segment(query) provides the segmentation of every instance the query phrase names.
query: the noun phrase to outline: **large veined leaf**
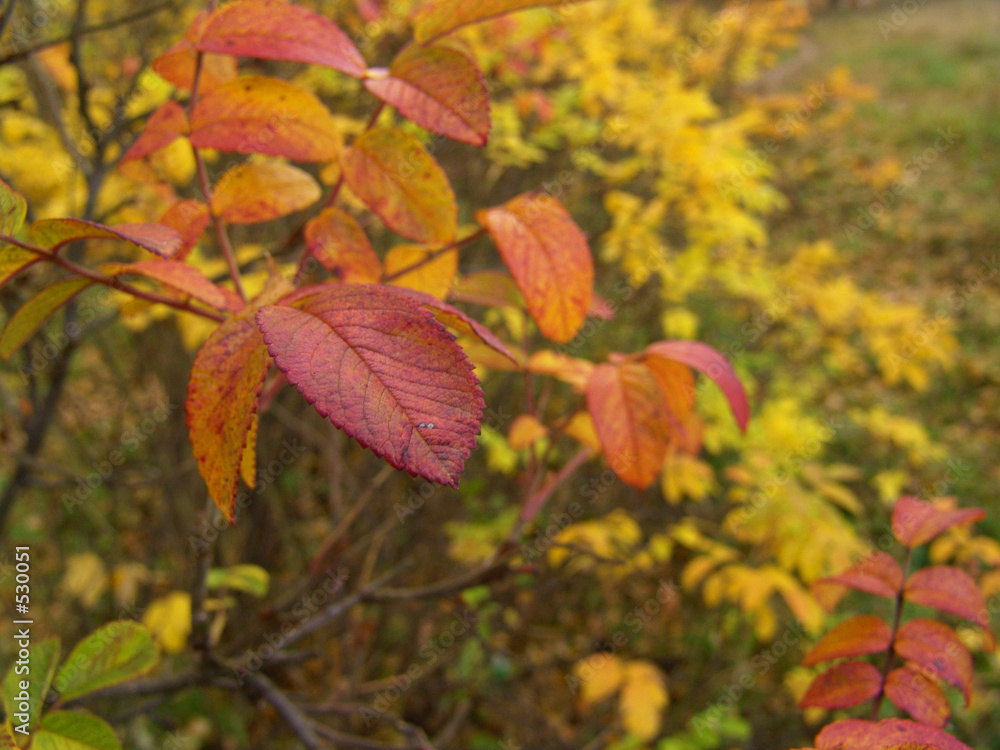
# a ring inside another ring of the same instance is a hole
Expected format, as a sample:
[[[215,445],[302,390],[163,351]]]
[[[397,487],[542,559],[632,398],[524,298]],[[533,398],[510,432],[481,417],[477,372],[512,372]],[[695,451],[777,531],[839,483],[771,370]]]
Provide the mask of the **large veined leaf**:
[[[802,664],[806,666],[834,659],[887,651],[892,641],[892,631],[888,624],[880,618],[872,615],[859,615],[842,622],[825,635],[803,658]]]
[[[265,76],[246,76],[223,84],[200,97],[192,112],[190,141],[195,147],[278,156],[303,162],[328,161],[335,158],[340,148],[339,129],[331,114],[315,95],[292,83]]]
[[[885,685],[885,695],[890,701],[922,724],[943,728],[951,711],[946,697],[938,684],[911,666],[907,666],[893,670],[887,675]]]
[[[816,738],[817,750],[905,750],[973,750],[971,748],[940,729],[904,719],[887,719],[877,722],[849,719],[835,722],[824,728]]]
[[[87,278],[73,277],[56,283],[39,292],[22,305],[8,321],[6,326],[0,336],[0,358],[7,360],[27,342],[48,318],[77,294],[95,282]]]
[[[14,663],[11,665],[4,679],[2,690],[3,705],[8,718],[15,723],[13,717],[15,713],[22,713],[19,708],[20,701],[15,698],[21,693],[20,682],[27,679],[29,683],[27,700],[29,717],[28,730],[30,731],[37,725],[42,713],[43,702],[56,671],[60,654],[60,642],[58,638],[52,637],[32,643],[29,648],[29,660],[30,672],[26,675],[17,673]]]
[[[463,26],[483,21],[501,15],[528,8],[543,6],[557,6],[569,4],[576,0],[431,0],[422,5],[415,22],[415,37],[418,42],[424,43],[449,33]]]
[[[335,207],[331,207],[324,210],[317,216],[307,222],[304,232],[308,250],[316,260],[328,270],[337,273],[343,281],[350,283],[374,283],[380,280],[382,273],[382,265],[364,231],[354,218],[344,210]]]
[[[882,677],[878,669],[871,664],[859,661],[845,661],[837,664],[815,678],[800,702],[800,707],[845,708],[856,705],[877,695],[882,687]]]
[[[707,376],[718,385],[727,399],[734,416],[741,430],[745,430],[749,419],[750,410],[746,393],[728,360],[718,351],[703,343],[692,341],[660,341],[649,346],[645,351],[646,357],[661,357],[687,365]]]
[[[352,191],[394,231],[407,238],[422,243],[447,243],[454,239],[457,229],[457,206],[454,194],[445,174],[433,157],[414,136],[392,127],[378,127],[368,131],[354,141],[353,145],[341,154],[341,163],[345,180]]]
[[[263,222],[282,217],[312,205],[321,197],[321,190],[314,178],[305,171],[287,163],[276,161],[263,161],[240,164],[227,171],[217,182],[212,194],[212,207],[216,215],[228,222],[246,224]]]
[[[372,69],[366,75],[364,85],[374,95],[396,108],[401,114],[422,127],[435,133],[478,146],[486,145],[490,129],[489,99],[485,81],[476,64],[462,53],[447,47],[426,47],[411,44],[398,54],[388,70]]]
[[[231,522],[234,518],[234,503],[243,455],[259,404],[260,392],[268,371],[269,360],[263,338],[251,318],[241,316],[222,323],[209,337],[198,352],[191,372],[186,403],[187,424],[194,453],[200,472],[208,487],[210,495],[225,517]]]
[[[276,60],[285,60],[327,66],[352,76],[359,77],[367,70],[365,60],[346,34],[333,22],[300,5],[277,0],[237,0],[221,6],[209,16],[196,47],[201,51]]]
[[[286,306],[265,306],[257,313],[257,321],[278,367],[320,414],[397,468],[438,483],[457,486],[464,463],[474,445],[485,404],[470,362],[447,330],[407,292],[380,285],[333,284],[306,289],[286,300]]]
[[[897,561],[890,554],[880,551],[874,551],[844,572],[824,579],[820,582],[835,583],[876,595],[891,598],[895,597],[903,585],[903,573]]]
[[[924,618],[916,618],[903,624],[899,629],[894,646],[894,652],[901,657],[911,661],[928,670],[961,690],[967,705],[970,697],[973,677],[973,662],[968,650],[953,629],[943,623]]]
[[[147,672],[157,663],[159,656],[151,635],[145,627],[132,620],[119,620],[102,626],[79,642],[60,668],[53,684],[64,701],[124,682]]]
[[[904,600],[954,614],[986,627],[988,623],[986,604],[981,590],[971,575],[960,569],[952,566],[930,566],[914,572],[905,583]]]
[[[939,506],[911,496],[901,496],[894,506],[892,517],[892,526],[893,532],[899,541],[910,548],[924,544],[952,526],[974,522],[985,518],[985,511],[978,508],[951,508]]]
[[[169,145],[188,129],[187,116],[183,108],[176,101],[168,100],[161,105],[149,118],[141,134],[131,146],[122,158],[122,162],[142,158]]]
[[[99,717],[89,714],[80,712],[59,710],[48,713],[43,717],[39,731],[32,737],[31,750],[121,750],[121,744],[112,727]]]
[[[206,277],[202,271],[195,267],[179,261],[160,259],[155,259],[131,264],[107,264],[101,267],[103,271],[113,276],[133,274],[149,278],[186,294],[219,310],[229,309],[229,298],[223,289]]]
[[[22,195],[9,186],[6,182],[0,179],[0,233],[11,235],[17,234],[25,219],[27,208],[26,202]]]
[[[31,240],[36,244],[54,251],[71,242],[89,239],[101,239],[124,240],[161,257],[172,257],[181,246],[181,235],[175,228],[156,223],[138,223],[107,226],[86,220],[71,218],[45,219],[34,222],[30,229]]]
[[[649,485],[660,473],[669,443],[669,427],[663,395],[654,376],[642,365],[627,361],[615,364],[606,363],[596,366],[590,374],[586,387],[587,405],[608,464],[623,482],[641,489]]]
[[[546,194],[534,193],[519,196],[501,206],[477,212],[477,220],[488,230],[517,285],[524,296],[530,313],[544,336],[564,344],[575,335],[584,321],[592,299],[594,276],[592,256],[585,236],[560,203]]]

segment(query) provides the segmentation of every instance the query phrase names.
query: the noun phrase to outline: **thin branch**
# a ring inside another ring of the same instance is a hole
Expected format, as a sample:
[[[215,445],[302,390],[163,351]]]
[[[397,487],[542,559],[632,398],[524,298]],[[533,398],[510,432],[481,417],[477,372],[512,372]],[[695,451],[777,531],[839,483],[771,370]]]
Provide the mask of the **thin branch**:
[[[912,548],[908,548],[902,567],[904,583],[900,587],[896,594],[894,619],[892,627],[889,647],[886,654],[886,658],[881,671],[881,682],[878,694],[875,696],[872,707],[871,720],[877,721],[883,700],[885,696],[885,689],[886,681],[895,657],[895,645],[900,625],[904,605],[905,581],[909,574],[912,555]]]
[[[336,743],[338,747],[351,748],[357,748],[361,750],[430,750],[431,746],[424,743],[410,744],[402,746],[371,740],[341,732],[319,724],[313,726],[317,733],[323,737]]]
[[[577,469],[596,455],[590,447],[585,447],[565,464],[554,477],[547,482],[542,488],[525,499],[519,517],[519,525],[530,521],[535,517],[558,487],[571,477]]]
[[[478,239],[486,234],[486,229],[481,229],[466,237],[455,241],[445,246],[432,251],[423,258],[409,265],[390,274],[383,276],[382,283],[388,283],[404,275],[412,272],[431,262],[443,254],[449,251],[470,243]]]
[[[314,729],[314,725],[290,699],[285,693],[268,680],[265,676],[248,672],[242,677],[249,687],[270,703],[275,710],[285,721],[303,744],[310,750],[320,750],[321,745]]]
[[[82,36],[81,31],[85,26],[87,0],[78,0],[71,33],[71,44],[69,54],[69,60],[77,75],[77,104],[79,114],[89,136],[93,141],[96,153],[100,155],[103,150],[103,140],[98,137],[99,129],[91,116],[89,104],[90,85],[83,66],[81,45]]]

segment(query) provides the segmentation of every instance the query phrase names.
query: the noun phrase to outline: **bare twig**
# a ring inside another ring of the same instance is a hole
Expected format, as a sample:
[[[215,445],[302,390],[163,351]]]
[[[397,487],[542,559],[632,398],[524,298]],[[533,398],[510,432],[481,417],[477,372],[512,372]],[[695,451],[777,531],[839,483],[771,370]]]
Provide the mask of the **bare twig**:
[[[303,744],[310,750],[319,750],[321,745],[313,724],[282,690],[278,688],[263,675],[248,672],[243,675],[246,686],[269,702],[275,710],[284,720]]]

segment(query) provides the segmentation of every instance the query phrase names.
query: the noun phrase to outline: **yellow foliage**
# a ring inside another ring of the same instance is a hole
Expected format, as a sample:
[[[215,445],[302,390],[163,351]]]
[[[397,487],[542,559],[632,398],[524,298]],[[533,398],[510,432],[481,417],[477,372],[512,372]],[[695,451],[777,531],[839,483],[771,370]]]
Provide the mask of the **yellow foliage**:
[[[189,593],[182,591],[174,591],[151,602],[143,615],[142,622],[155,638],[161,649],[167,653],[179,653],[185,649],[191,629],[191,599]]]
[[[66,561],[66,570],[61,583],[61,589],[64,594],[76,599],[87,609],[93,608],[108,588],[110,579],[105,565],[102,559],[93,552],[85,552],[69,556]]]

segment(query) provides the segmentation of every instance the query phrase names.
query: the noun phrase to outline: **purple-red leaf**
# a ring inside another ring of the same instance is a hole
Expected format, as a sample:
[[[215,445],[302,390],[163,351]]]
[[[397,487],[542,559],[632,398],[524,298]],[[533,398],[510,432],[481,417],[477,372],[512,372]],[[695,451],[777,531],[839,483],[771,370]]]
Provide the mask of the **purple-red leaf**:
[[[687,365],[712,379],[721,389],[741,430],[745,431],[750,413],[750,409],[746,393],[731,364],[721,353],[709,346],[700,342],[679,340],[657,342],[647,347],[645,351],[646,355],[664,357]]]
[[[880,692],[882,683],[881,673],[870,663],[858,661],[847,661],[833,666],[814,680],[799,704],[801,708],[818,707],[831,709],[851,707],[874,697]]]
[[[861,615],[849,619],[839,624],[826,634],[803,658],[802,664],[808,666],[830,660],[886,651],[890,646],[892,639],[891,627],[879,617],[868,615]]]
[[[276,60],[284,60],[326,66],[358,78],[367,70],[365,60],[346,34],[333,22],[302,6],[277,0],[237,0],[220,7],[209,16],[196,47],[200,51]]]
[[[961,690],[967,706],[970,698],[973,675],[973,662],[970,654],[953,629],[946,625],[934,620],[923,618],[916,618],[907,622],[900,627],[894,645],[894,652],[903,658],[911,661],[928,670]]]
[[[500,206],[477,212],[477,219],[489,232],[516,284],[524,296],[530,313],[544,336],[563,344],[573,338],[584,321],[592,299],[594,276],[592,256],[585,236],[561,204],[547,194],[531,193],[519,196]]]
[[[947,699],[938,684],[913,668],[906,666],[892,671],[886,676],[885,695],[895,705],[920,723],[940,728],[946,724],[949,713],[949,707]]]
[[[836,583],[879,596],[894,598],[903,585],[903,573],[897,561],[890,554],[880,551],[874,551],[843,573],[823,579],[821,582]]]
[[[31,237],[33,242],[54,251],[71,242],[89,239],[102,239],[125,240],[154,254],[168,258],[174,255],[181,245],[182,240],[179,232],[174,228],[156,223],[138,223],[107,226],[94,222],[72,218],[45,219],[34,222],[31,226]]]
[[[320,414],[397,468],[439,483],[457,486],[464,463],[475,444],[485,401],[470,363],[450,333],[406,291],[380,285],[331,284],[306,289],[287,298],[283,306],[264,306],[256,318],[278,367]]]
[[[911,496],[902,496],[897,501],[892,514],[892,531],[900,542],[910,548],[926,543],[952,526],[982,520],[986,514],[981,508],[956,508],[927,502]]]
[[[122,158],[122,162],[142,158],[169,145],[181,135],[187,131],[188,126],[186,113],[179,103],[169,99],[161,105],[150,117],[140,135]]]
[[[929,566],[921,569],[912,574],[906,583],[904,597],[908,601],[954,614],[986,627],[987,623],[986,604],[981,590],[972,577],[963,570],[950,566]]]
[[[307,222],[305,228],[305,237],[308,250],[315,259],[329,271],[337,273],[343,281],[350,283],[374,283],[380,280],[382,273],[382,265],[364,231],[351,215],[339,208],[329,207]]]
[[[268,371],[269,361],[267,350],[260,332],[247,315],[225,321],[210,335],[197,354],[190,378],[186,403],[187,423],[195,457],[211,496],[227,520],[233,522],[235,495],[243,457],[259,404],[260,392]]]
[[[451,48],[410,45],[397,55],[388,70],[380,69],[369,70],[364,81],[365,87],[374,95],[393,106],[404,116],[427,130],[478,146],[486,145],[490,129],[489,100],[486,86],[482,74],[474,62],[463,54]]]
[[[206,277],[202,271],[195,267],[179,261],[171,260],[155,259],[131,264],[108,264],[102,267],[103,271],[113,276],[128,274],[134,274],[149,278],[186,294],[219,310],[227,310],[230,306],[230,301],[224,290]]]
[[[852,719],[835,722],[825,727],[816,738],[816,750],[888,750],[892,748],[905,748],[909,750],[973,750],[971,748],[939,729],[903,719],[888,719],[876,722]]]

